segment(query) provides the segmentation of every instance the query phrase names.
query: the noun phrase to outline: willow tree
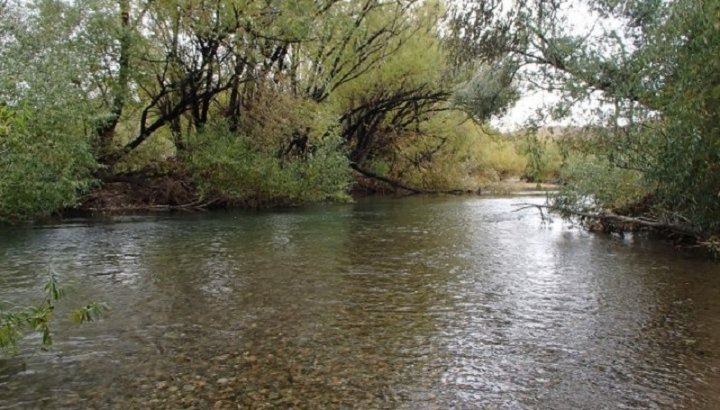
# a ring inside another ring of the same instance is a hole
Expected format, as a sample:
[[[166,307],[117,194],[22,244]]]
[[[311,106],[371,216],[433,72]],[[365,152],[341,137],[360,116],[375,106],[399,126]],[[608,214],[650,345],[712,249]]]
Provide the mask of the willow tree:
[[[81,193],[93,184],[92,174],[96,169],[94,138],[91,131],[97,118],[103,115],[105,106],[102,100],[102,60],[105,48],[111,43],[112,37],[97,29],[104,24],[94,12],[61,2],[41,0],[27,5],[5,4],[0,32],[0,153],[0,220],[23,219],[51,213],[60,208],[74,205]]]
[[[576,210],[590,204],[593,211],[622,204],[627,209],[638,197],[621,198],[596,194],[631,180],[636,182],[635,192],[644,191],[642,209],[654,220],[690,225],[699,231],[718,232],[720,227],[717,216],[720,212],[720,131],[718,127],[720,92],[720,3],[700,0],[680,0],[669,2],[649,0],[519,0],[511,3],[499,1],[465,2],[455,10],[451,25],[458,34],[453,44],[469,58],[493,59],[500,55],[509,55],[522,68],[517,76],[531,83],[558,92],[562,98],[558,104],[546,110],[545,114],[558,118],[569,115],[580,102],[590,102],[592,107],[584,115],[595,139],[596,172],[582,172],[569,175],[569,189],[562,203]],[[576,27],[580,18],[589,21],[588,27]],[[605,177],[593,178],[602,170]],[[609,175],[623,180],[610,181]]]
[[[488,79],[505,84],[509,77],[476,73],[473,61],[457,65],[443,44],[442,2],[363,0],[283,0],[279,1],[183,0],[35,0],[31,2],[3,2],[0,26],[0,99],[4,115],[0,150],[13,155],[3,157],[0,190],[22,193],[10,208],[27,201],[27,214],[45,214],[74,204],[89,187],[119,180],[152,178],[148,169],[170,169],[174,177],[185,177],[190,168],[196,185],[214,172],[226,192],[243,194],[249,190],[231,184],[263,182],[247,164],[256,164],[276,176],[272,189],[258,185],[263,197],[280,196],[286,183],[293,200],[304,197],[301,191],[314,192],[308,198],[334,197],[347,186],[348,166],[361,169],[376,160],[386,161],[403,156],[414,158],[409,163],[427,165],[451,138],[440,130],[436,116],[461,109],[480,122],[511,100],[512,94],[489,93]],[[27,174],[38,189],[13,190]],[[466,81],[486,94],[455,92]],[[318,190],[297,181],[304,178],[327,188]],[[0,207],[14,196],[0,196]],[[30,191],[49,195],[31,195]]]
[[[415,145],[423,146],[414,154],[429,161],[447,140],[446,136],[428,132],[428,121],[439,113],[457,108],[450,103],[450,98],[460,82],[466,79],[467,70],[453,70],[443,46],[439,29],[444,7],[441,2],[419,2],[412,0],[396,2],[385,2],[373,0],[334,3],[324,11],[327,18],[320,27],[315,38],[303,44],[301,60],[295,73],[307,97],[319,102],[327,103],[338,118],[342,140],[352,167],[362,173],[393,182],[397,186],[414,189],[396,178],[400,176],[392,169],[402,151],[401,146]],[[389,173],[370,172],[379,161],[390,165]]]

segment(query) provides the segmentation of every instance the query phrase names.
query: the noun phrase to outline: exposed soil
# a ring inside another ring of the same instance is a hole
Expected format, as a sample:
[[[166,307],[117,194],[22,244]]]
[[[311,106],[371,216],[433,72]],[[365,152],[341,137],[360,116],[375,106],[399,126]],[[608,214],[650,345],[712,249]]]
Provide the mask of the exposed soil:
[[[290,205],[290,202],[281,198],[269,202],[256,199],[250,199],[240,202],[233,202],[219,198],[211,200],[201,198],[188,173],[178,168],[168,173],[139,172],[131,174],[123,174],[114,176],[82,198],[73,211],[110,212],[137,211],[158,211],[205,208],[211,207],[240,208],[261,208],[282,205]],[[514,179],[508,179],[487,184],[476,191],[458,191],[459,194],[503,195],[517,193],[535,193],[556,190],[558,185],[532,183]],[[403,195],[402,190],[396,190],[381,182],[358,175],[351,191],[354,198],[376,195]],[[405,195],[412,194],[406,191]]]
[[[200,204],[196,189],[186,173],[178,172],[164,175],[152,175],[142,174],[120,175],[113,177],[98,188],[92,191],[82,199],[77,209],[89,211],[108,211],[168,209],[186,207]]]

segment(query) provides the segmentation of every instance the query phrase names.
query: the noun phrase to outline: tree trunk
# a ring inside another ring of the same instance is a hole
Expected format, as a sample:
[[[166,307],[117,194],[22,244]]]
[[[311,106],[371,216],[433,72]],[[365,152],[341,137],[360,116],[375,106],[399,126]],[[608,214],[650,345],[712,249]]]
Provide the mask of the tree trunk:
[[[109,118],[97,127],[96,132],[99,139],[98,155],[101,163],[105,163],[105,159],[112,157],[113,141],[116,127],[120,120],[124,107],[126,98],[129,79],[129,67],[131,39],[130,22],[130,4],[129,0],[119,0],[119,5],[121,29],[119,38],[120,48],[120,52],[118,64],[118,75],[117,80],[112,88],[112,103]]]

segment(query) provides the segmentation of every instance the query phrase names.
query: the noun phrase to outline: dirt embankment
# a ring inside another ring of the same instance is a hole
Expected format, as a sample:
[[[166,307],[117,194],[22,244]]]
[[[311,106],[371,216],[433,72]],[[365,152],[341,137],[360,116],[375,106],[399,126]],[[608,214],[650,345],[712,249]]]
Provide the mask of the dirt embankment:
[[[288,200],[281,198],[269,201],[261,201],[257,199],[250,199],[238,202],[219,198],[202,198],[188,173],[181,170],[175,170],[169,173],[156,174],[144,172],[111,176],[102,184],[83,197],[78,205],[72,210],[83,212],[163,211],[214,208],[259,208],[291,204]],[[514,178],[482,185],[478,190],[438,192],[443,193],[487,195],[533,194],[556,190],[557,185],[531,183]],[[356,198],[375,195],[402,195],[398,190],[380,182],[359,176],[351,191],[352,196]],[[411,195],[415,193],[405,192]]]
[[[76,209],[83,211],[111,211],[156,210],[171,209],[198,206],[202,204],[195,187],[187,174],[180,172],[174,172],[169,174],[162,175],[144,174],[138,173],[113,176],[101,185],[83,197]]]

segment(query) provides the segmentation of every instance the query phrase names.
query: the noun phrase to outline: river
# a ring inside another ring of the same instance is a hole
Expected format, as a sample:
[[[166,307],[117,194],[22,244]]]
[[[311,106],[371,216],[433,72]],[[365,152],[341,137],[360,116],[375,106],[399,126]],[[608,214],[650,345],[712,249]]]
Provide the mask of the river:
[[[46,271],[55,270],[67,294],[58,307],[54,346],[43,352],[36,336],[25,338],[17,355],[0,361],[0,409],[113,408],[200,408],[519,409],[720,408],[720,265],[688,250],[636,236],[618,237],[590,234],[559,219],[543,223],[535,208],[514,212],[516,202],[542,202],[542,198],[419,197],[402,199],[376,198],[345,205],[320,205],[288,210],[106,217],[4,229],[0,238],[0,299],[26,304],[39,298]],[[107,302],[112,309],[102,321],[76,327],[66,318],[69,309],[87,301]]]

